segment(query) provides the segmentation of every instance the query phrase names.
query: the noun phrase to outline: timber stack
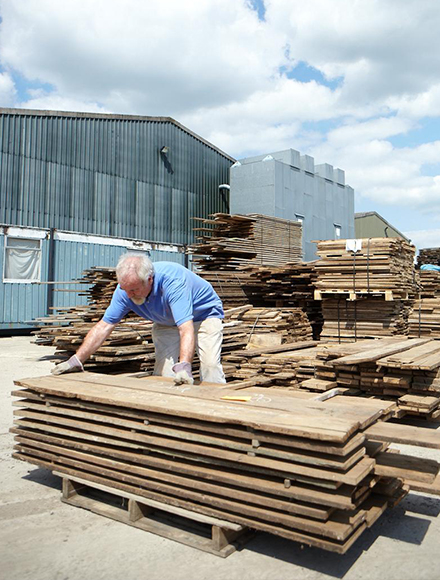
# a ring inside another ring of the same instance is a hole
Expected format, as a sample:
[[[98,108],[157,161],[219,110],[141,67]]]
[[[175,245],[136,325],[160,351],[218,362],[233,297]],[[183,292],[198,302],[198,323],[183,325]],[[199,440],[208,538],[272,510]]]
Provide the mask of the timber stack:
[[[241,215],[233,215],[217,213],[207,218],[191,218],[201,222],[203,226],[194,228],[195,233],[199,234],[196,242],[188,247],[187,253],[192,255],[197,273],[211,283],[227,309],[248,303],[254,304],[253,295],[255,291],[254,285],[250,286],[251,280],[246,268],[264,266],[280,267],[288,263],[300,263],[302,254],[302,228],[301,223],[257,214]]]
[[[395,402],[337,396],[320,401],[321,395],[283,391],[279,393],[258,388],[232,388],[213,385],[176,388],[171,378],[153,377],[145,379],[82,374],[17,380],[15,423],[12,431],[15,436],[14,458],[54,471],[62,477],[68,489],[75,492],[75,485],[103,488],[137,503],[129,515],[119,508],[118,515],[107,507],[105,515],[133,525],[146,519],[142,504],[166,505],[202,516],[267,532],[308,545],[343,554],[388,507],[394,505],[411,489],[439,493],[439,463],[420,460],[415,469],[413,457],[389,452],[388,447],[390,441],[440,448],[440,437],[427,428],[414,430],[382,421],[393,416],[396,406]],[[68,492],[65,501],[72,498]]]
[[[435,265],[440,266],[440,247],[435,247],[433,248],[425,248],[420,250],[417,259],[417,263],[418,267],[424,264],[431,264]]]
[[[413,264],[415,247],[401,238],[370,238],[372,239],[324,241],[317,242],[317,254],[322,258],[315,263],[317,275],[315,298],[322,301],[324,323],[321,338],[328,341],[349,342],[364,338],[371,338],[401,334],[408,334],[408,320],[416,287]]]
[[[353,392],[360,391],[370,396],[396,400],[399,412],[396,416],[414,415],[431,420],[438,420],[440,416],[440,342],[426,338],[395,337],[378,340],[362,340],[355,343],[334,345],[318,345],[318,351],[315,378],[329,383],[329,388],[336,386],[349,389]],[[302,386],[307,387],[307,381]]]
[[[440,272],[433,270],[418,270],[419,291],[414,303],[413,309],[409,318],[409,336],[427,336],[433,338],[440,338]]]

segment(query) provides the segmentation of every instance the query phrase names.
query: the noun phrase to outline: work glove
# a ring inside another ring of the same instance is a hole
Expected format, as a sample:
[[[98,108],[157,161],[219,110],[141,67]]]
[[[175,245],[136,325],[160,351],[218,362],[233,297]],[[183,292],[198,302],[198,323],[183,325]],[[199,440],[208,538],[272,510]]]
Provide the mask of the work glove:
[[[195,383],[192,375],[192,371],[191,364],[187,362],[176,363],[172,368],[173,372],[175,373],[174,382],[176,385],[187,384],[191,385]]]
[[[73,372],[79,372],[84,371],[83,365],[76,355],[73,355],[71,358],[64,362],[56,365],[51,371],[51,374],[56,375]]]

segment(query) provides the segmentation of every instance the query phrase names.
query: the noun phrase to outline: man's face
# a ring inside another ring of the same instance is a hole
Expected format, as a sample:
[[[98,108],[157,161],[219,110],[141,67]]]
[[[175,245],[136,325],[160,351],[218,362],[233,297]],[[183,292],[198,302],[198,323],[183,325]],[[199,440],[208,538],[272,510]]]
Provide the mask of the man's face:
[[[137,305],[142,305],[151,291],[153,283],[153,278],[149,277],[147,281],[140,280],[135,274],[124,277],[122,280],[119,281],[120,288],[125,291],[130,299]]]

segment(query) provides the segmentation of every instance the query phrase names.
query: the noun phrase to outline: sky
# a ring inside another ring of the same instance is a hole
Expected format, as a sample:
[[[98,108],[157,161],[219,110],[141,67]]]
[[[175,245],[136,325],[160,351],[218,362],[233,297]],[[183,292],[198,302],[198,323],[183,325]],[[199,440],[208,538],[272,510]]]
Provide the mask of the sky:
[[[0,107],[11,107],[172,117],[236,159],[292,148],[314,157],[316,164],[328,163],[345,171],[346,183],[355,189],[355,212],[376,211],[420,248],[440,246],[440,13],[439,0],[179,0],[0,0]]]

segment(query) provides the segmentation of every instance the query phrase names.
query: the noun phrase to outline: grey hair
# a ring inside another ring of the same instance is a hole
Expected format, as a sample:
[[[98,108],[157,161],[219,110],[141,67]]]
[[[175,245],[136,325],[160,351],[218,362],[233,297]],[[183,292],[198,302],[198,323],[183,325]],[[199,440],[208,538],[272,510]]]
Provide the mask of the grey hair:
[[[150,259],[144,254],[133,252],[128,252],[120,256],[116,268],[116,274],[118,282],[126,276],[135,273],[140,280],[147,281],[150,277],[154,275],[154,266]]]

